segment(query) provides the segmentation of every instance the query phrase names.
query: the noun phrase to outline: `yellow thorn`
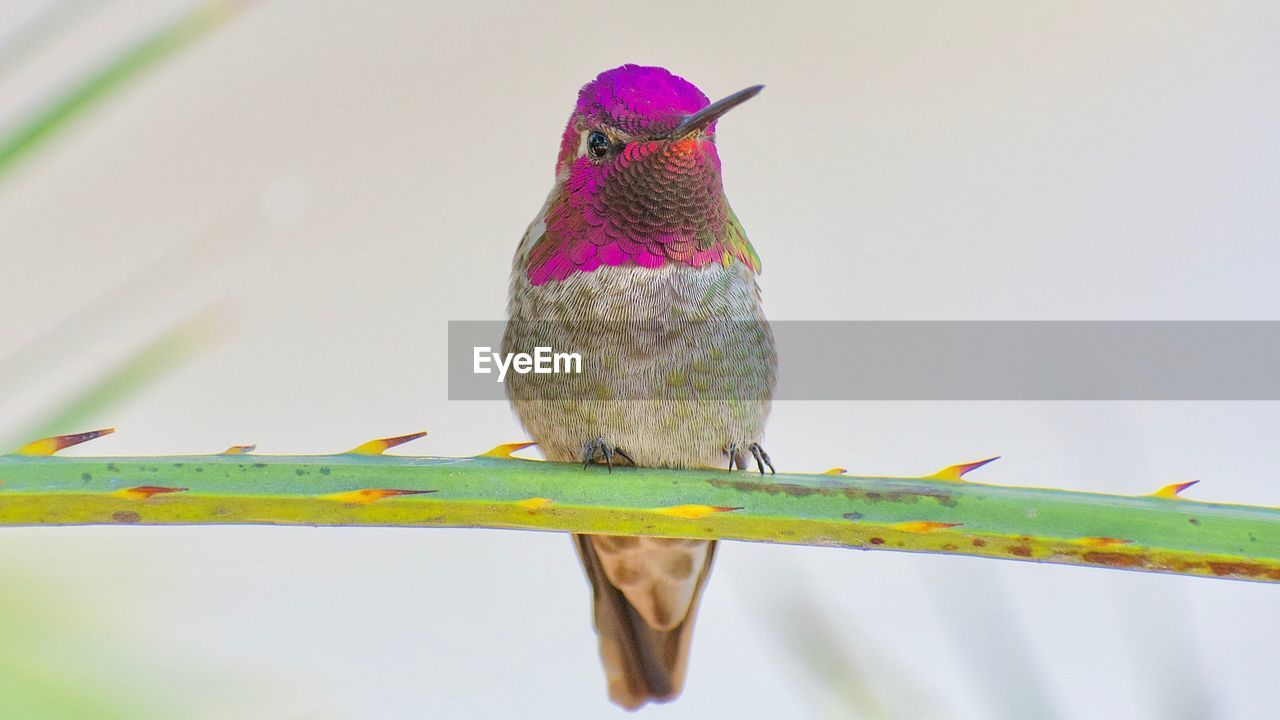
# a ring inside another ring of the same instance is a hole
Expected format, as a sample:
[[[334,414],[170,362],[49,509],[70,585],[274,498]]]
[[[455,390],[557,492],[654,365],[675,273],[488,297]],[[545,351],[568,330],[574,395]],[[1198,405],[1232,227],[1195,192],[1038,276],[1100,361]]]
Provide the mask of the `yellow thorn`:
[[[969,472],[997,460],[1001,456],[995,456],[990,458],[973,462],[954,465],[942,469],[931,475],[922,477],[922,479],[952,482],[963,482],[963,476]]]
[[[387,497],[433,493],[438,491],[434,490],[379,489],[368,488],[331,494],[322,496],[325,499],[354,504],[370,504],[376,501]]]
[[[386,450],[422,437],[426,435],[425,430],[401,436],[377,439],[366,442],[350,450],[346,454],[366,455],[373,456],[382,455]]]
[[[513,503],[517,506],[526,510],[531,514],[537,512],[553,502],[553,500],[546,498],[534,497]]]
[[[15,450],[12,454],[23,456],[50,456],[63,449],[116,432],[114,428],[106,428],[82,433],[54,436],[34,441]]]
[[[1150,494],[1150,497],[1155,497],[1169,499],[1180,499],[1180,493],[1193,485],[1197,484],[1199,480],[1194,480],[1186,482],[1167,485]]]
[[[181,487],[147,486],[138,486],[118,490],[112,493],[113,496],[118,497],[135,500],[144,500],[148,499],[154,495],[181,492],[186,492],[189,488]]]
[[[922,534],[932,532],[943,529],[957,527],[963,524],[958,523],[945,523],[929,521],[905,521],[890,526],[894,529],[905,532]]]
[[[500,459],[514,459],[513,454],[529,447],[536,445],[536,442],[514,442],[510,443],[501,444],[481,454],[476,457],[484,457]]]
[[[740,507],[731,507],[688,504],[655,509],[651,511],[656,513],[691,520],[701,519],[716,513],[727,512],[743,509]]]
[[[1091,548],[1106,547],[1116,545],[1128,544],[1133,541],[1130,540],[1106,537],[1082,537],[1071,540],[1073,544]]]
[[[837,476],[843,475],[847,473],[847,469],[840,467],[834,467],[823,472],[822,475]]]
[[[222,455],[235,455],[248,454],[256,450],[256,444],[250,444],[248,445],[235,445],[231,446],[222,453]]]

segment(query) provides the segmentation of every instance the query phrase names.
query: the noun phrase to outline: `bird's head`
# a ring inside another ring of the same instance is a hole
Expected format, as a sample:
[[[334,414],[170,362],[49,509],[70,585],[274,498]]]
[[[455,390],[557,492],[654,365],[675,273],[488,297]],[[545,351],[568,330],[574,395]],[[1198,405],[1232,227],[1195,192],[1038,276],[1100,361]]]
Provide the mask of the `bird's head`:
[[[756,95],[763,86],[749,87],[712,104],[696,86],[663,68],[626,65],[603,72],[582,88],[563,136],[557,163],[557,184],[546,213],[546,235],[530,256],[530,278],[537,284],[606,265],[636,264],[648,268],[675,261],[698,266],[714,261],[730,262],[735,256],[757,270],[759,263],[725,202],[715,139],[716,121],[727,111]]]
[[[714,144],[715,122],[722,114],[758,93],[763,86],[750,87],[711,105],[704,93],[691,83],[661,67],[626,65],[603,72],[580,90],[577,103],[565,130],[557,165],[558,173],[575,172],[604,179],[656,151],[673,156],[698,156],[718,167]],[[654,169],[660,171],[665,169],[658,163]],[[671,174],[682,174],[674,167]]]

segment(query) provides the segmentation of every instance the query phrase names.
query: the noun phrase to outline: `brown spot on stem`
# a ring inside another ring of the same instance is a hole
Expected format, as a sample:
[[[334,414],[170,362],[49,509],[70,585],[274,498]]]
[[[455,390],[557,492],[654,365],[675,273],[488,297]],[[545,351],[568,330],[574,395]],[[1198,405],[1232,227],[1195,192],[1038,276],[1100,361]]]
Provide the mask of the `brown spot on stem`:
[[[777,482],[764,482],[718,478],[712,478],[707,481],[715,489],[730,489],[742,492],[762,492],[772,495],[784,494],[793,497],[806,497],[810,496],[833,497],[842,496],[871,503],[887,502],[912,504],[919,502],[923,498],[930,498],[947,507],[953,507],[958,503],[953,495],[943,489],[922,487],[906,491],[895,491],[889,492],[873,491],[850,485],[811,486]]]
[[[884,539],[879,537],[873,537],[869,539],[870,543],[874,545],[880,545],[884,543]]]
[[[976,547],[985,547],[987,544],[987,540],[980,538],[974,538],[972,541],[972,545]]]
[[[1225,575],[1252,577],[1262,574],[1266,569],[1262,566],[1254,563],[1232,562],[1209,562],[1208,564],[1213,573],[1218,576],[1227,576]]]
[[[141,517],[137,512],[129,511],[120,511],[112,514],[112,520],[117,523],[126,524],[135,524],[141,521]]]
[[[1009,548],[1009,552],[1015,556],[1024,557],[1029,557],[1032,555],[1032,551],[1031,547],[1024,545],[1016,545]]]
[[[1082,559],[1089,563],[1122,568],[1130,568],[1144,565],[1144,556],[1123,553],[1091,551],[1083,554]]]

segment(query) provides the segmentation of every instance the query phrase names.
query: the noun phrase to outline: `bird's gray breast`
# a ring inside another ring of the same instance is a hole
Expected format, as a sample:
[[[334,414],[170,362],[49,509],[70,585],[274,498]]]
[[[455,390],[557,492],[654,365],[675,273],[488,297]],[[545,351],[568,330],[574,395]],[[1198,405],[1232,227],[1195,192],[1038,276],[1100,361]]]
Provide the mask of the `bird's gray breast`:
[[[597,435],[629,452],[639,464],[692,466],[719,463],[724,447],[760,438],[777,370],[772,334],[760,308],[759,292],[751,273],[741,266],[716,264],[699,268],[673,264],[655,269],[634,266],[606,267],[535,286],[514,277],[503,353],[533,353],[541,346],[555,353],[575,353],[581,356],[580,372],[509,374],[505,387],[523,423],[550,459],[575,459],[583,443]]]

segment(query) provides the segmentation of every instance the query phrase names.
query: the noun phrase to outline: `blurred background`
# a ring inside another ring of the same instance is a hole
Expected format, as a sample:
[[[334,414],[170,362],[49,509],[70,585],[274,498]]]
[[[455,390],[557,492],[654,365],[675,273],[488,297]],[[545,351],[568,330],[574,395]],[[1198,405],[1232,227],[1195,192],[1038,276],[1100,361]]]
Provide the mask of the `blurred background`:
[[[715,97],[761,81],[768,90],[720,124],[727,193],[764,261],[765,309],[777,319],[1280,319],[1280,5],[1267,2],[921,2],[554,4],[304,1],[10,0],[0,7],[0,435],[10,446],[47,434],[114,424],[121,431],[71,454],[204,453],[253,442],[262,453],[320,453],[422,428],[432,433],[406,452],[467,455],[524,435],[504,403],[447,401],[444,340],[446,320],[502,319],[511,252],[550,188],[559,136],[581,83],[624,61],[666,65]],[[113,527],[6,529],[0,536],[0,715],[7,717],[367,718],[611,716],[591,626],[588,587],[565,536],[473,530]],[[698,623],[686,692],[677,703],[644,710],[652,717],[1073,718],[1259,718],[1278,707],[1276,589],[1262,585],[949,557],[731,543],[722,550]],[[1001,453],[976,481],[1141,494],[1171,482],[1201,478],[1193,498],[1276,505],[1277,403],[784,403],[775,406],[765,444],[781,470],[910,474]]]

